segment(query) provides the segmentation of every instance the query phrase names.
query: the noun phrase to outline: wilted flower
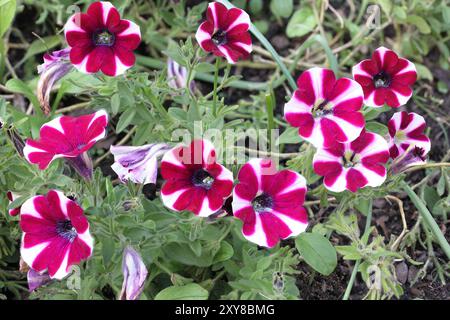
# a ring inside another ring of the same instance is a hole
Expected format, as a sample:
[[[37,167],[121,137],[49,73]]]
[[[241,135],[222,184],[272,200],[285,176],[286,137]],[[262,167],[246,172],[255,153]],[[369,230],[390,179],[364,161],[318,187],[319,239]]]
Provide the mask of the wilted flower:
[[[14,201],[19,197],[18,195],[10,191],[7,192],[7,197],[9,201],[9,205],[10,204]],[[20,206],[9,210],[8,211],[10,216],[15,216],[19,214],[20,212]]]
[[[74,169],[82,176],[86,178],[91,178],[92,174],[92,164],[87,152],[97,141],[105,137],[106,133],[105,129],[108,119],[106,112],[102,110],[92,114],[77,117],[65,116],[59,117],[48,122],[41,127],[39,140],[35,140],[27,139],[24,151],[25,158],[31,163],[39,165],[39,169],[44,170],[54,160],[61,157],[65,158]]]
[[[395,52],[384,47],[380,47],[373,52],[372,59],[364,60],[353,67],[353,78],[362,86],[364,93],[364,104],[373,107],[382,107],[385,103],[389,106],[395,108],[406,104],[412,95],[412,91],[411,87],[417,79],[417,73],[414,64],[408,60],[403,58],[399,58]]]
[[[210,52],[219,57],[225,57],[230,64],[236,63],[239,58],[248,56],[252,50],[252,42],[251,37],[248,31],[251,23],[249,16],[246,12],[240,9],[236,8],[227,9],[223,4],[216,2],[212,2],[208,4],[207,15],[207,20],[200,25],[196,33],[196,37],[197,41],[203,50]]]
[[[171,88],[177,89],[181,89],[186,87],[187,79],[187,69],[179,64],[174,60],[170,58],[168,58],[167,63],[168,83]],[[192,80],[189,85],[190,92],[194,92],[195,88],[195,82]]]
[[[286,120],[293,126],[299,128],[299,134],[302,138],[311,143],[317,148],[328,147],[337,141],[343,143],[352,141],[358,137],[364,127],[365,121],[363,116],[360,110],[362,106],[363,97],[363,93],[360,85],[353,80],[346,78],[336,79],[332,70],[315,67],[303,72],[297,81],[299,89],[296,90],[289,102],[285,104],[284,113]]]
[[[28,284],[29,292],[31,292],[42,286],[48,284],[51,280],[50,276],[46,272],[42,273],[40,273],[32,269],[28,269],[30,270],[27,273],[27,280]]]
[[[140,27],[132,21],[121,19],[120,15],[116,8],[109,2],[94,2],[89,7],[86,13],[78,13],[70,17],[64,28],[66,40],[71,48],[70,53],[70,60],[75,67],[82,72],[87,73],[95,73],[101,70],[105,75],[112,76],[116,76],[122,74],[135,64],[135,57],[133,51],[139,46],[141,39]]]
[[[119,299],[122,300],[138,300],[144,288],[145,281],[148,273],[147,269],[141,258],[140,254],[130,246],[125,248],[123,255],[122,271],[124,278],[122,288]]]
[[[68,275],[71,271],[71,266],[77,264],[91,256],[93,248],[93,239],[90,234],[88,221],[84,215],[82,208],[75,202],[69,199],[60,191],[50,190],[46,196],[35,196],[26,201],[21,207],[20,224],[23,233],[21,247],[21,255],[24,261],[34,270],[41,273],[47,271],[51,279],[61,279]]]
[[[416,113],[408,113],[404,111],[395,113],[389,121],[388,123],[389,135],[389,149],[391,158],[394,159],[405,152],[410,146],[414,146],[423,150],[423,157],[430,151],[431,145],[430,140],[423,132],[426,126],[424,118]]]
[[[302,175],[290,170],[275,171],[274,163],[268,159],[252,159],[241,168],[238,175],[239,182],[234,189],[232,206],[234,216],[243,221],[242,233],[246,239],[259,245],[271,248],[275,246],[279,241],[299,234],[306,230],[308,219],[306,211],[302,206],[304,202],[306,193],[306,181]]]
[[[156,143],[154,144],[150,144],[137,147],[131,146],[111,146],[110,150],[114,157],[115,162],[111,167],[116,173],[121,181],[129,180],[135,183],[145,184],[152,183],[156,183],[158,167],[158,158],[170,149],[169,145],[162,143]]]
[[[386,169],[383,165],[389,160],[389,151],[387,143],[384,138],[377,134],[364,131],[357,139],[350,143],[343,144],[337,143],[331,148],[324,148],[318,149],[313,159],[313,166],[315,173],[324,177],[324,184],[327,189],[334,192],[341,192],[347,189],[352,192],[356,192],[360,188],[367,186],[376,187],[381,185],[386,180]]]
[[[23,150],[25,146],[25,143],[20,135],[17,131],[13,126],[10,126],[7,131],[7,134],[9,139],[13,145],[19,155],[22,157],[24,156]]]
[[[195,140],[188,146],[183,146],[177,147],[168,152],[163,156],[161,164],[161,175],[166,181],[161,190],[161,197],[164,205],[173,210],[178,211],[188,210],[202,217],[206,217],[218,211],[222,206],[226,198],[230,196],[233,186],[233,177],[231,172],[220,164],[216,163],[216,155],[214,147],[210,141],[206,140]]]
[[[37,95],[42,111],[47,115],[51,112],[50,101],[50,94],[54,85],[57,81],[63,77],[73,69],[72,65],[69,60],[69,55],[70,49],[68,48],[62,49],[64,50],[55,51],[50,54],[46,53],[43,58],[44,59],[44,63],[38,66],[38,72],[40,76],[37,87]]]
[[[396,174],[403,172],[408,168],[414,166],[420,165],[426,163],[426,153],[423,148],[412,145],[410,145],[406,151],[396,158],[394,160],[391,165],[391,173]]]

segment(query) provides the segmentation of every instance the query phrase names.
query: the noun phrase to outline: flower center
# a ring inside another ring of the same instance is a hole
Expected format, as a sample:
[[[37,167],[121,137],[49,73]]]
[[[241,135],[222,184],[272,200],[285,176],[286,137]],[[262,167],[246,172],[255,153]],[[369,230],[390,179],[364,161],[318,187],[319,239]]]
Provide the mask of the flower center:
[[[346,151],[343,157],[342,156],[343,162],[343,164],[345,168],[349,168],[354,167],[358,162],[359,164],[359,157],[357,153],[350,151]]]
[[[76,230],[73,226],[70,220],[63,220],[65,221],[61,221],[57,222],[56,227],[56,231],[58,235],[71,242],[75,239],[77,235],[77,231]]]
[[[212,37],[212,41],[216,46],[223,45],[227,43],[227,39],[226,32],[220,29],[217,32],[216,31]]]
[[[321,100],[317,101],[312,110],[312,113],[313,117],[318,118],[329,114],[332,113],[332,109],[333,107],[331,103],[326,99]]]
[[[113,46],[115,42],[115,36],[107,30],[99,30],[99,31],[93,33],[93,39],[94,45],[99,46]]]
[[[397,131],[394,138],[397,143],[400,142],[404,141],[406,137],[406,135],[404,131],[400,130],[398,131]]]
[[[389,87],[391,82],[391,78],[388,74],[383,71],[379,72],[381,73],[376,74],[373,78],[373,80],[375,88],[385,88]]]
[[[192,177],[192,182],[194,186],[203,188],[207,190],[211,189],[214,179],[208,172],[202,169],[200,169],[195,172]]]
[[[272,208],[273,204],[273,200],[271,196],[265,193],[262,193],[262,194],[258,196],[253,199],[252,204],[254,210],[259,213],[262,212],[267,211],[267,210]]]

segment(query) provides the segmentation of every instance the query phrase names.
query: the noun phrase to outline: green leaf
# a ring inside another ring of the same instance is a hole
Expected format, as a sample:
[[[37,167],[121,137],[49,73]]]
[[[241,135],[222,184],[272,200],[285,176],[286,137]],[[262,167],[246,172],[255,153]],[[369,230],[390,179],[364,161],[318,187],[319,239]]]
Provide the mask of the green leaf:
[[[286,18],[287,18],[292,14],[293,10],[293,0],[272,0],[270,4],[270,8],[273,14],[279,17]]]
[[[376,133],[383,136],[387,134],[388,134],[388,130],[387,126],[381,123],[373,121],[366,123],[366,130],[371,132]]]
[[[305,232],[301,234],[296,238],[295,243],[297,249],[308,265],[318,272],[324,275],[328,275],[333,272],[337,264],[337,256],[335,248],[331,244],[328,239],[318,234]]]
[[[316,19],[313,12],[312,7],[306,6],[301,9],[295,12],[291,18],[287,26],[286,31],[287,36],[291,38],[300,37],[312,31],[316,27],[317,23]]]
[[[250,0],[249,5],[250,6],[250,10],[253,14],[257,14],[261,12],[263,8],[263,0]]]
[[[356,247],[352,246],[336,246],[335,248],[338,253],[342,255],[345,260],[358,260],[362,258],[361,254],[358,251]]]
[[[13,20],[16,10],[16,0],[2,0],[4,1],[0,1],[0,38],[3,37],[4,33],[7,31],[11,24]]]
[[[214,257],[214,263],[222,262],[230,259],[234,254],[234,250],[232,246],[226,241],[222,241],[219,250]]]
[[[416,15],[409,15],[406,20],[406,22],[414,25],[418,28],[419,32],[425,34],[429,34],[431,31],[431,29],[429,25],[424,18],[421,17]]]
[[[136,110],[133,108],[128,108],[120,117],[116,127],[117,134],[123,131],[126,127],[130,125],[133,120],[136,113]]]
[[[105,266],[108,265],[111,260],[112,256],[113,257],[115,250],[115,243],[113,238],[111,237],[105,237],[100,239],[102,244],[102,250],[101,250],[103,258],[104,264]]]
[[[301,142],[302,140],[298,133],[298,128],[293,127],[289,127],[277,138],[276,142],[278,145],[281,144],[296,144]]]
[[[415,63],[415,66],[418,74],[418,78],[421,79],[427,79],[425,80],[433,81],[433,76],[430,70],[425,66],[421,64],[417,63]]]
[[[42,53],[46,51],[55,47],[61,43],[61,37],[58,35],[53,35],[55,36],[50,36],[35,40],[30,46],[27,50],[26,54],[23,59],[25,60],[37,54]]]
[[[15,93],[19,93],[24,95],[33,105],[38,113],[40,113],[40,108],[39,103],[36,96],[35,96],[33,92],[30,88],[26,83],[19,79],[10,79],[6,84],[7,88]]]
[[[193,283],[182,286],[174,286],[168,287],[164,289],[157,294],[154,299],[157,300],[204,300],[208,299],[208,295],[209,295],[208,291],[203,288],[200,285]]]
[[[364,216],[367,216],[369,211],[371,210],[370,205],[371,205],[371,201],[369,199],[363,198],[358,198],[354,205],[357,210],[361,212]]]

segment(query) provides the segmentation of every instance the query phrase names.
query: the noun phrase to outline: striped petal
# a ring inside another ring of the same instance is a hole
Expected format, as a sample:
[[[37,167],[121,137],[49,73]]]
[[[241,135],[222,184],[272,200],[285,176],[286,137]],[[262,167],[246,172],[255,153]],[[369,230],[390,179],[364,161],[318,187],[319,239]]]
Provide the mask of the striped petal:
[[[373,107],[381,107],[385,105],[395,108],[406,104],[412,96],[412,92],[411,87],[417,79],[417,72],[413,63],[408,60],[403,58],[399,58],[395,52],[384,47],[380,47],[373,52],[372,59],[363,60],[352,68],[353,78],[363,87],[364,95],[364,104]]]
[[[363,99],[363,92],[361,86],[356,82],[350,79],[344,78],[336,80],[334,74],[331,70],[320,68],[313,68],[302,73],[298,80],[298,89],[284,108],[284,114],[287,121],[293,126],[299,128],[299,135],[304,139],[317,147],[329,147],[336,141],[343,143],[352,141],[358,137],[364,127],[365,122],[362,114],[360,111]]]
[[[242,235],[248,240],[260,246],[273,247],[281,240],[297,235],[305,230],[307,226],[307,215],[305,210],[302,206],[304,202],[306,191],[306,180],[299,174],[290,170],[275,171],[273,161],[265,159],[252,159],[242,167],[239,173],[239,182],[234,190],[232,206],[234,216],[243,222]]]

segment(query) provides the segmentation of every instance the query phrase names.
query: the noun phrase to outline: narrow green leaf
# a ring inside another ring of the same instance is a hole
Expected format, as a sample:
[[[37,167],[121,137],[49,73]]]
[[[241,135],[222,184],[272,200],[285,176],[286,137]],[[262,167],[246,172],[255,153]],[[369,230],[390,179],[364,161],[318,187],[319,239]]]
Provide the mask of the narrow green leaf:
[[[156,295],[155,300],[204,300],[208,299],[208,291],[203,288],[200,285],[193,283],[182,286],[173,286],[165,288]]]

